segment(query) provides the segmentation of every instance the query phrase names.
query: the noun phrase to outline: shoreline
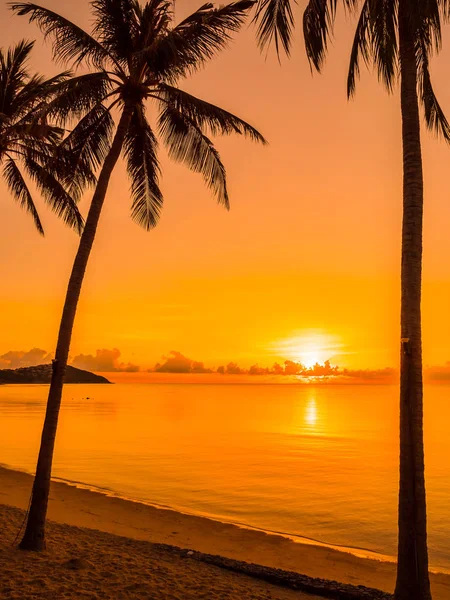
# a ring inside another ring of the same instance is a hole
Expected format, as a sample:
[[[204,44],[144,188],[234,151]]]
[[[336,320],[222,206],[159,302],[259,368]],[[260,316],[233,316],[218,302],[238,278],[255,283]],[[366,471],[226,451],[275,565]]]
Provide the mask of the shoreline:
[[[341,553],[349,554],[358,558],[395,564],[395,557],[387,555],[365,548],[333,544],[298,534],[262,528],[218,516],[192,512],[187,511],[177,507],[155,503],[144,499],[137,499],[107,488],[59,477],[52,477],[52,482],[59,483],[66,486],[98,494],[107,498],[113,498],[163,511],[168,511],[188,517],[200,518],[213,523],[219,523],[223,525],[230,525],[246,531],[258,532],[268,536],[280,537],[298,544],[328,549]],[[0,462],[0,482],[1,480],[1,470],[11,471],[24,474],[33,477],[32,473],[24,469],[15,469]],[[430,572],[438,574],[450,575],[449,571],[430,568]]]
[[[51,489],[48,518],[53,522],[91,529],[132,539],[185,548],[209,555],[214,555],[305,575],[314,578],[327,579],[392,592],[395,584],[395,564],[391,562],[362,558],[341,550],[309,543],[300,543],[284,536],[222,522],[205,517],[185,514],[169,508],[160,508],[146,504],[53,480]],[[0,503],[27,510],[33,477],[27,473],[0,467]],[[450,576],[442,573],[431,573],[434,600],[444,600],[450,598]]]
[[[133,498],[109,489],[81,482],[53,476],[52,481],[57,483],[99,494],[109,498],[117,498],[121,500],[135,504],[141,504],[157,510],[168,510],[189,517],[195,517],[216,523],[233,526],[243,530],[253,531],[261,533],[265,535],[281,537],[297,544],[312,546],[334,550],[341,553],[349,554],[358,558],[390,563],[395,564],[395,557],[377,552],[366,548],[341,545],[328,543],[314,538],[286,532],[261,528],[237,521],[229,520],[223,517],[192,512],[173,506],[160,504],[140,499]],[[13,470],[27,475],[34,476],[29,471],[18,469],[13,469],[0,463],[0,469]],[[450,570],[448,571],[430,568],[431,573],[450,575]]]

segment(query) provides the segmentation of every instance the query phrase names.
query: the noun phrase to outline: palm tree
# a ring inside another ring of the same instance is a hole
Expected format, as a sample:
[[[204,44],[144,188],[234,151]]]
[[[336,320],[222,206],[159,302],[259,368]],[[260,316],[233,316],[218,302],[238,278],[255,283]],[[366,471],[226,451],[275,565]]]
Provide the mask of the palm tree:
[[[86,165],[100,170],[97,183],[70,278],[60,327],[40,449],[26,530],[20,545],[21,549],[40,550],[45,547],[45,526],[53,453],[65,371],[78,300],[111,175],[122,152],[125,156],[127,170],[131,180],[132,218],[147,230],[156,226],[164,200],[159,187],[160,170],[157,155],[157,138],[146,115],[149,103],[158,109],[158,129],[171,157],[201,174],[222,205],[229,207],[225,168],[215,147],[207,134],[241,134],[263,143],[264,139],[254,128],[232,114],[181,90],[177,85],[180,79],[196,71],[226,46],[234,32],[238,31],[253,4],[252,0],[242,0],[217,8],[208,3],[173,27],[173,2],[169,0],[151,0],[143,6],[136,0],[96,0],[91,3],[94,15],[92,35],[54,12],[31,3],[13,4],[12,10],[36,22],[46,36],[53,36],[54,57],[76,66],[84,64],[91,68],[90,72],[69,80],[62,95],[50,103],[48,110],[65,116],[71,113],[81,120],[63,142],[62,150],[71,157],[67,182],[76,189],[86,183]]]
[[[397,579],[395,593],[396,600],[429,600],[431,596],[428,569],[425,479],[424,472],[421,307],[423,189],[419,104],[423,109],[427,126],[441,134],[450,142],[450,127],[433,91],[429,69],[429,57],[441,48],[441,22],[450,16],[450,2],[446,0],[342,0],[345,9],[360,12],[351,54],[348,81],[348,96],[354,95],[361,55],[366,65],[372,63],[377,69],[379,78],[391,93],[397,80],[400,84],[404,175],[403,182],[403,214],[401,280],[401,375],[400,398],[400,451],[399,526]],[[304,13],[303,24],[307,55],[314,68],[320,71],[324,61],[329,38],[333,30],[338,0],[309,0]],[[294,17],[290,0],[260,0],[256,15],[259,43],[262,48],[274,41],[278,52],[280,46],[289,55],[294,23]]]
[[[0,164],[3,168],[3,177],[13,196],[22,208],[29,212],[39,233],[43,234],[44,230],[32,195],[26,182],[23,172],[33,181],[52,210],[69,225],[81,233],[83,222],[72,195],[67,192],[62,182],[49,167],[57,147],[64,133],[60,128],[49,124],[42,112],[44,106],[55,98],[67,79],[69,73],[62,73],[50,79],[35,74],[31,75],[26,63],[34,46],[33,42],[22,41],[6,51],[0,50]]]

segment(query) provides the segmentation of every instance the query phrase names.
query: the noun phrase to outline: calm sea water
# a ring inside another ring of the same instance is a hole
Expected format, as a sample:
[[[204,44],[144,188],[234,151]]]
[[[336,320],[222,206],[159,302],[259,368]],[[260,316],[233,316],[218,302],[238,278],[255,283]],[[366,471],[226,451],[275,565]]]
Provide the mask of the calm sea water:
[[[359,548],[394,556],[396,549],[397,472],[398,455],[397,388],[393,386],[264,385],[140,384],[118,384],[113,386],[67,385],[65,390],[54,464],[54,476],[107,489],[130,498],[273,531],[308,537],[328,544]],[[433,385],[426,388],[425,424],[430,554],[431,565],[440,570],[450,570],[450,401],[450,385]],[[46,402],[47,386],[0,386],[0,462],[11,467],[33,471]]]

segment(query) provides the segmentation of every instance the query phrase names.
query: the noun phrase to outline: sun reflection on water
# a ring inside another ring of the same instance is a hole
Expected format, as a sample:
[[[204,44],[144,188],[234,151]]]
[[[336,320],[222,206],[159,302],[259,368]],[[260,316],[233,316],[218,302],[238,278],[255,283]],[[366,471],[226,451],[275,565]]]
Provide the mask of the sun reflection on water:
[[[317,404],[316,399],[312,396],[307,403],[305,409],[305,414],[304,418],[306,426],[310,429],[315,429],[317,424],[318,419],[318,415]]]

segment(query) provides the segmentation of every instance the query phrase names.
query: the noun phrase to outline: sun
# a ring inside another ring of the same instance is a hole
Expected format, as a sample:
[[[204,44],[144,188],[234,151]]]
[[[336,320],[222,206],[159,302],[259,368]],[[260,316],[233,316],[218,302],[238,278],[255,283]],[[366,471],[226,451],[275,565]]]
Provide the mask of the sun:
[[[307,351],[301,349],[298,353],[298,359],[304,366],[308,368],[313,367],[316,363],[322,364],[326,359],[324,353],[318,348],[314,348]]]
[[[316,364],[322,364],[340,352],[342,347],[338,337],[321,331],[305,331],[297,335],[276,344],[277,352],[289,359],[299,362],[308,368],[312,367]]]

